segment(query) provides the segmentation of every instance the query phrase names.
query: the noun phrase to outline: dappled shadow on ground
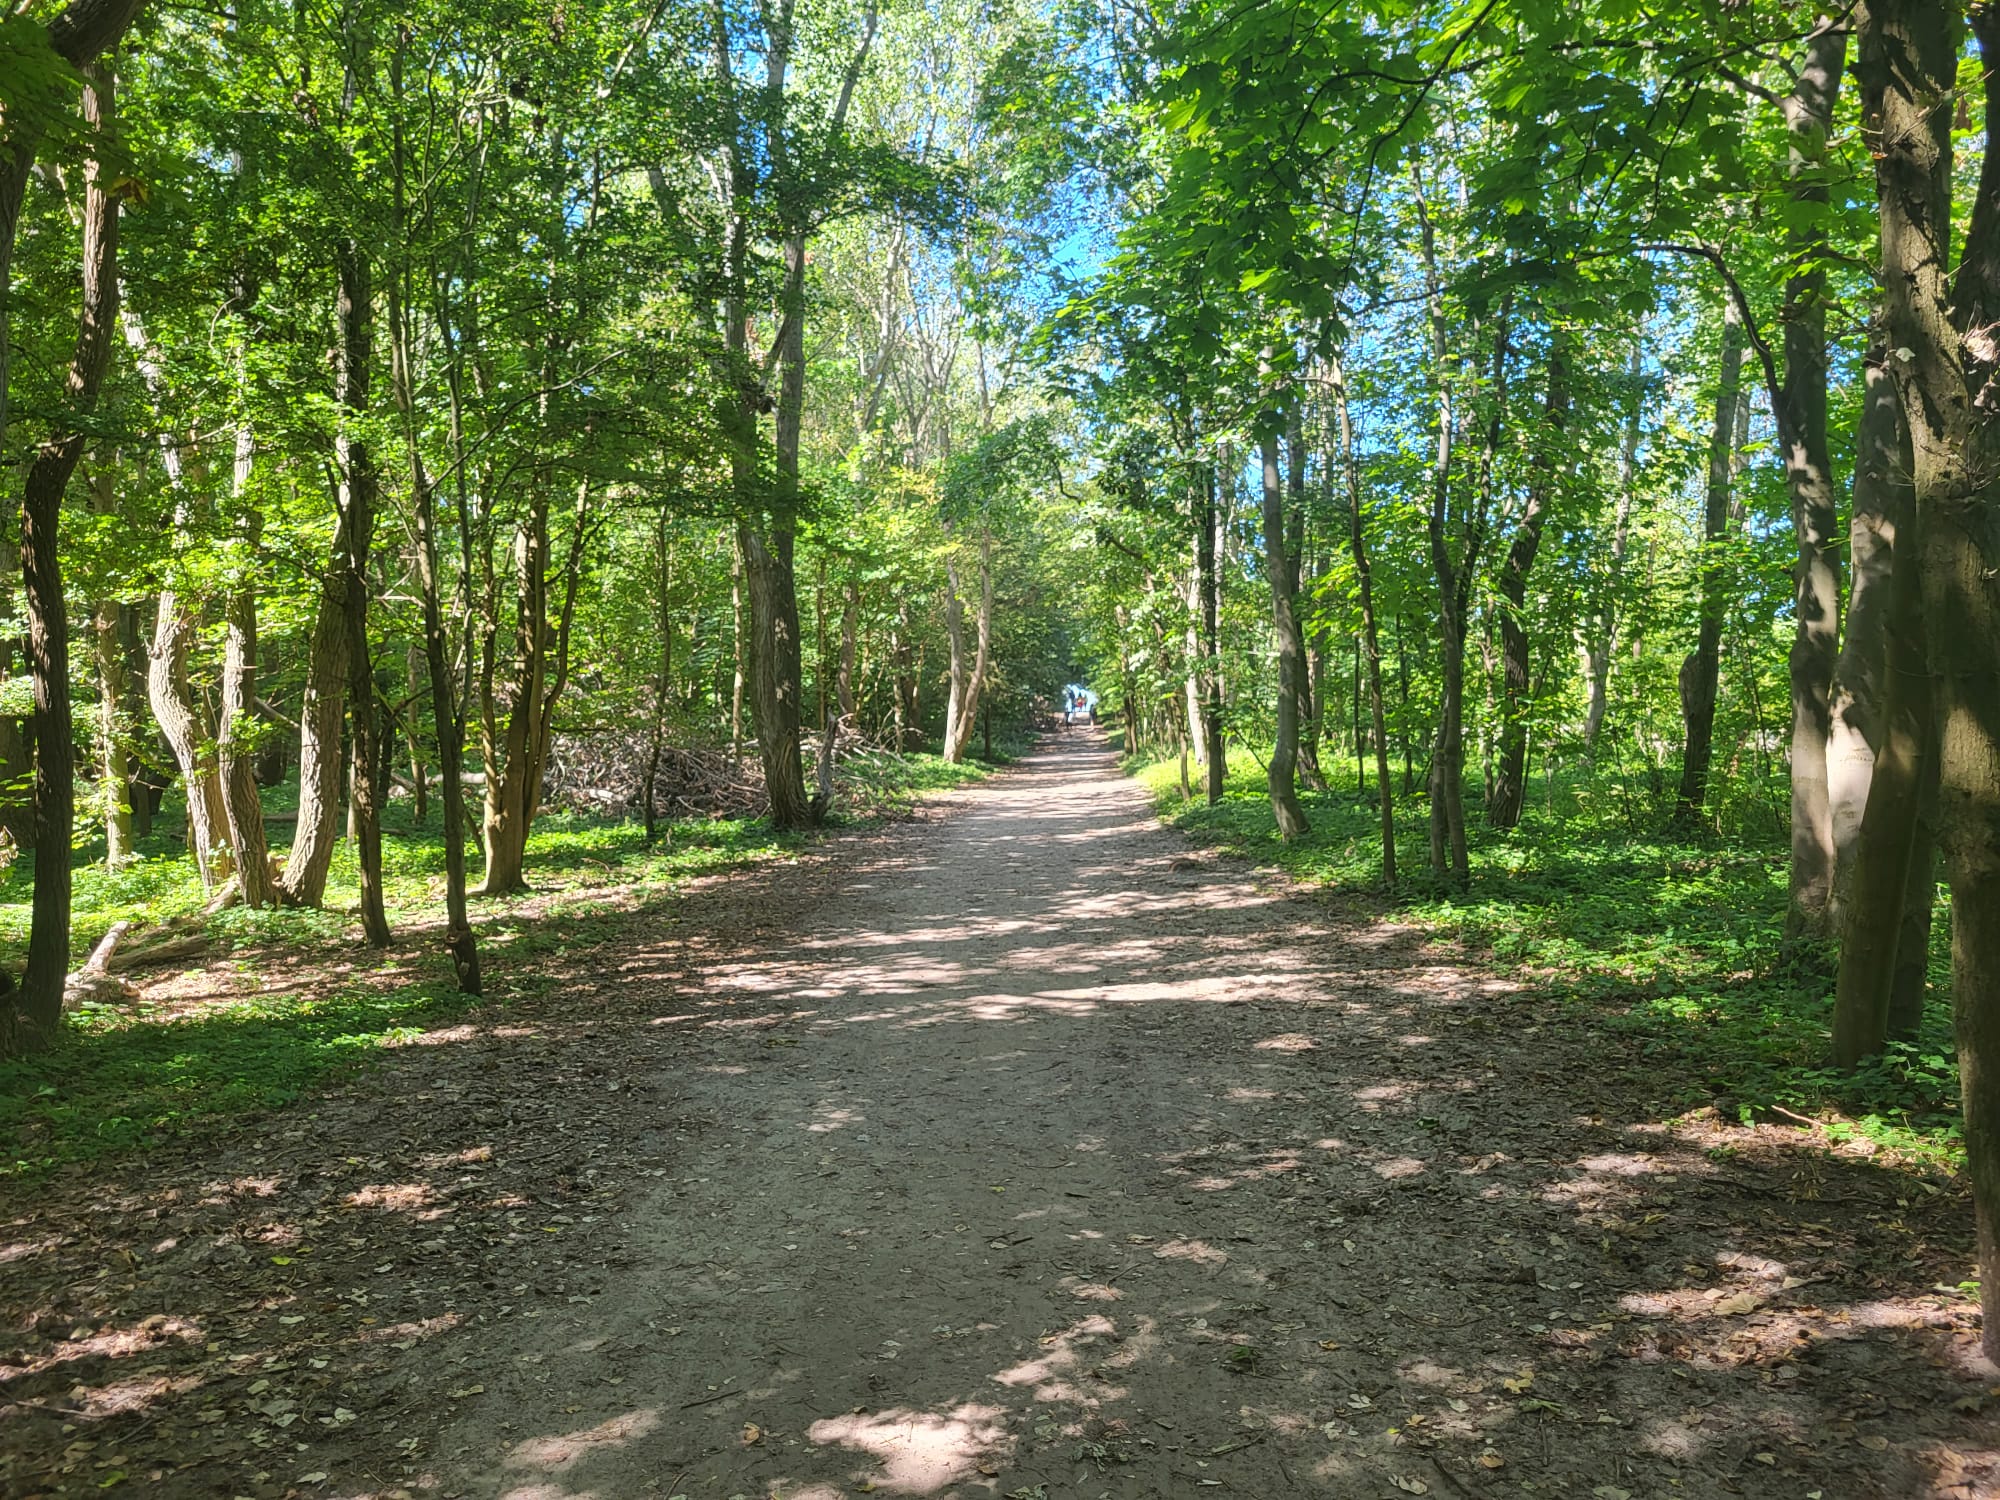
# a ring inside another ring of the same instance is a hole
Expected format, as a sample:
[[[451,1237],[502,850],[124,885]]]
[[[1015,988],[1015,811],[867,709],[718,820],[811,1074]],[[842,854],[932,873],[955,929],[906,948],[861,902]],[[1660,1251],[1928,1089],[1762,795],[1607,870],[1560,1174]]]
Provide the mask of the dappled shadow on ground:
[[[1993,1493],[1999,1440],[1972,1351],[1964,1206],[1951,1185],[1913,1177],[1801,1131],[1674,1118],[1634,1042],[1419,947],[1413,933],[1349,917],[1161,832],[1082,734],[961,801],[949,823],[852,845],[837,863],[733,884],[669,938],[607,946],[575,974],[575,1006],[472,1019],[306,1116],[277,1116],[270,1145],[203,1182],[195,1159],[107,1194],[105,1208],[177,1241],[110,1269],[77,1263],[74,1225],[21,1217],[0,1264],[86,1278],[50,1297],[12,1356],[0,1442],[59,1460],[16,1468],[79,1492],[118,1466],[164,1493],[456,1493],[540,1500],[580,1497],[1097,1496],[1443,1494],[1965,1496]]]

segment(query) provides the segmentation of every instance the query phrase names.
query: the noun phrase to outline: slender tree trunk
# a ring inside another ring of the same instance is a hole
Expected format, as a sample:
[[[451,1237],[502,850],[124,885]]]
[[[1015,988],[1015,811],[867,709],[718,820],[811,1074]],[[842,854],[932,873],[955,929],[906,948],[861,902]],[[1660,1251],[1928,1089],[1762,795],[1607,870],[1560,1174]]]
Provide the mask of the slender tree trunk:
[[[1383,880],[1392,886],[1397,879],[1393,788],[1390,774],[1380,643],[1370,558],[1366,542],[1359,469],[1342,362],[1329,360],[1338,460],[1347,493],[1349,551],[1355,566],[1362,620],[1362,641],[1366,660],[1380,816]]]
[[[1584,729],[1585,762],[1594,763],[1596,745],[1607,710],[1610,672],[1618,641],[1618,594],[1623,581],[1624,561],[1628,545],[1630,520],[1636,499],[1637,460],[1642,414],[1643,345],[1634,341],[1628,372],[1631,391],[1620,448],[1619,490],[1615,507],[1609,569],[1603,601],[1597,616],[1597,638],[1587,645],[1588,699]]]
[[[744,696],[747,682],[745,651],[746,644],[743,585],[743,550],[739,539],[731,535],[732,555],[731,578],[733,679],[729,718],[731,762],[741,762]]]
[[[429,798],[429,768],[425,758],[423,743],[418,731],[418,712],[415,706],[425,688],[424,674],[421,669],[422,651],[413,643],[405,653],[406,684],[410,709],[409,729],[407,736],[412,793],[412,822],[421,827],[427,822]]]
[[[1494,783],[1487,810],[1491,825],[1502,830],[1518,826],[1526,792],[1526,716],[1530,694],[1530,643],[1526,619],[1526,584],[1539,550],[1555,473],[1562,471],[1561,449],[1569,404],[1567,358],[1558,332],[1549,359],[1542,448],[1529,481],[1519,526],[1502,563],[1498,587],[1503,600],[1499,615],[1503,685],[1500,739]]]
[[[1214,467],[1202,466],[1196,498],[1197,522],[1197,556],[1201,650],[1201,738],[1204,748],[1205,791],[1209,805],[1218,805],[1224,795],[1227,759],[1224,738],[1219,626],[1220,592],[1217,567],[1218,535],[1221,508],[1217,502],[1218,475]]]
[[[1430,558],[1439,598],[1442,694],[1431,768],[1430,852],[1432,870],[1462,888],[1469,885],[1469,857],[1464,826],[1463,678],[1470,582],[1476,569],[1479,527],[1467,521],[1461,558],[1453,560],[1448,536],[1455,427],[1450,378],[1451,358],[1441,284],[1438,277],[1433,226],[1419,189],[1417,197],[1436,386],[1437,432],[1427,530]],[[1490,480],[1490,465],[1499,440],[1508,352],[1507,316],[1504,306],[1498,321],[1495,348],[1494,412],[1487,441],[1486,470],[1479,487],[1483,493]]]
[[[656,786],[665,737],[666,710],[672,677],[672,614],[670,604],[672,562],[667,533],[667,511],[663,505],[656,519],[655,553],[658,576],[656,603],[661,640],[658,671],[655,684],[655,700],[649,739],[647,766],[643,784],[644,837],[648,849],[655,843],[657,829]]]
[[[1285,437],[1287,465],[1286,478],[1286,551],[1288,570],[1286,585],[1291,607],[1292,630],[1298,662],[1295,694],[1299,724],[1298,739],[1298,774],[1308,789],[1318,792],[1326,791],[1326,780],[1319,763],[1316,683],[1300,599],[1306,571],[1306,476],[1307,454],[1303,433],[1303,416],[1296,403],[1288,416]]]
[[[907,598],[898,600],[897,624],[892,643],[892,656],[895,663],[895,715],[898,752],[906,752],[921,748],[923,737],[919,691],[919,676],[911,641],[913,628]]]
[[[1302,637],[1297,626],[1291,590],[1292,568],[1286,549],[1285,491],[1281,474],[1278,436],[1274,427],[1261,438],[1263,521],[1266,572],[1270,582],[1278,671],[1275,744],[1267,770],[1269,793],[1280,838],[1288,843],[1310,831],[1298,798],[1296,780],[1301,693],[1304,676]]]
[[[34,816],[36,850],[26,971],[10,1017],[0,1017],[0,1040],[10,1051],[46,1047],[60,1026],[70,939],[74,805],[73,731],[68,670],[68,631],[58,538],[62,495],[88,441],[84,428],[109,366],[116,313],[119,200],[108,184],[105,146],[112,145],[116,122],[114,82],[109,68],[91,62],[84,67],[84,121],[101,146],[86,168],[82,242],[82,300],[78,331],[55,429],[36,451],[23,485],[20,542],[35,745]]]
[[[947,763],[955,763],[960,753],[958,749],[962,736],[961,722],[966,716],[967,667],[964,640],[963,605],[956,552],[948,547],[945,557],[946,579],[946,627],[948,656],[947,673],[948,688],[942,754]]]
[[[125,707],[129,689],[123,630],[123,605],[108,597],[97,604],[92,621],[99,697],[97,731],[100,793],[106,842],[106,867],[113,872],[135,858],[131,796],[131,768]],[[110,462],[96,462],[92,473],[94,509],[100,516],[115,515],[115,470]]]
[[[947,713],[947,731],[944,753],[947,762],[960,763],[968,753],[989,670],[993,608],[992,537],[982,524],[979,557],[980,598],[975,618],[975,645],[969,670],[964,663],[962,608],[958,600],[956,570],[950,573],[951,593],[948,602],[948,621],[952,650],[952,694]]]
[[[380,479],[371,448],[359,428],[368,415],[373,341],[373,300],[366,252],[345,239],[335,247],[339,286],[337,313],[342,335],[338,398],[347,422],[336,438],[336,462],[342,478],[341,512],[349,550],[338,560],[353,773],[350,791],[360,885],[360,913],[365,936],[372,946],[386,947],[391,938],[384,907],[380,820],[375,774],[379,754],[372,655],[366,630],[370,588],[368,572]]]
[[[1735,428],[1744,348],[1740,313],[1733,299],[1724,299],[1722,348],[1709,457],[1702,552],[1699,563],[1700,612],[1696,650],[1682,662],[1679,686],[1685,733],[1677,817],[1688,826],[1699,821],[1705,804],[1713,749],[1713,726],[1718,694],[1721,640],[1725,609],[1723,545],[1729,532]]]
[[[1832,935],[1835,852],[1828,783],[1829,700],[1839,642],[1839,522],[1828,435],[1826,320],[1826,275],[1824,269],[1827,141],[1848,47],[1847,20],[1836,22],[1824,20],[1810,39],[1795,85],[1784,105],[1793,206],[1813,211],[1789,233],[1790,250],[1802,268],[1787,281],[1783,316],[1785,432],[1781,434],[1798,555],[1795,570],[1795,633],[1790,655],[1792,848],[1788,935],[1819,939]]]
[[[857,670],[859,658],[860,614],[860,587],[858,578],[850,575],[845,584],[841,620],[839,663],[836,681],[836,700],[840,716],[851,724],[857,721]]]
[[[539,786],[542,747],[538,742],[538,730],[548,679],[548,576],[550,555],[547,487],[549,475],[535,481],[532,496],[514,541],[514,579],[518,595],[515,622],[514,677],[507,711],[486,762],[486,787],[484,803],[485,865],[483,880],[474,894],[487,897],[508,894],[525,888],[525,848]]]

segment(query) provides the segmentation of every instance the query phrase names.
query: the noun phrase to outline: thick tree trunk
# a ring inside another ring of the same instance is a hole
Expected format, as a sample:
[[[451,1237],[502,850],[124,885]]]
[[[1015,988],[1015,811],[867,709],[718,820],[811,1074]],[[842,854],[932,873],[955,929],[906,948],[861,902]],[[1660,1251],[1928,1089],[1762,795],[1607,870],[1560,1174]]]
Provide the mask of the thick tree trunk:
[[[1947,0],[1872,0],[1864,24],[1861,69],[1864,121],[1881,123],[1874,139],[1889,344],[1911,438],[1919,570],[1939,742],[1939,826],[1953,902],[1953,983],[1967,1170],[1977,1210],[1985,1353],[2000,1358],[2000,482],[2000,426],[1985,396],[2000,360],[1992,329],[2000,314],[2000,135],[1984,133],[1982,172],[1955,284],[1951,276],[1953,123],[1960,58],[1959,10]],[[1987,120],[2000,119],[2000,17],[1978,7],[1970,12],[1981,45]]]
[[[1281,476],[1278,438],[1275,429],[1262,436],[1261,445],[1265,566],[1271,589],[1278,672],[1275,745],[1266,771],[1269,793],[1279,834],[1287,842],[1309,833],[1309,826],[1299,802],[1295,778],[1297,762],[1301,700],[1305,663],[1292,595],[1292,567],[1286,551],[1285,492]]]
[[[1914,507],[1909,488],[1909,460],[1887,346],[1877,337],[1864,364],[1864,402],[1856,430],[1849,542],[1851,576],[1844,636],[1829,704],[1830,730],[1827,759],[1830,822],[1835,849],[1834,909],[1843,926],[1874,762],[1886,731],[1892,687],[1889,658],[1894,613],[1894,558],[1897,541],[1913,548]]]
[[[1911,936],[1920,946],[1916,1009],[1922,1014],[1921,962],[1927,955],[1934,855],[1928,829],[1927,804],[1933,799],[1937,749],[1925,637],[1914,497],[1907,483],[1912,461],[1884,345],[1877,343],[1864,370],[1865,405],[1858,431],[1852,536],[1854,595],[1835,699],[1836,725],[1849,742],[1843,759],[1829,765],[1843,797],[1855,796],[1857,779],[1864,811],[1846,837],[1848,869],[1840,883],[1841,944],[1833,1025],[1834,1061],[1846,1068],[1881,1050],[1889,1036],[1900,990],[1906,1010],[1911,976],[1899,950],[1905,934],[1905,897],[1921,888],[1922,932]]]
[[[1503,686],[1500,737],[1494,782],[1487,808],[1489,822],[1497,829],[1513,829],[1519,822],[1525,798],[1526,754],[1526,716],[1530,694],[1530,641],[1526,620],[1526,583],[1538,553],[1555,476],[1562,464],[1561,447],[1569,406],[1567,360],[1558,336],[1549,358],[1542,448],[1530,478],[1519,524],[1502,564],[1498,586],[1503,601],[1499,614]]]
[[[339,830],[343,728],[348,658],[345,590],[351,545],[351,517],[343,506],[329,558],[320,579],[314,619],[308,641],[300,711],[299,797],[294,837],[280,880],[280,896],[289,905],[316,907],[321,904]]]
[[[1713,748],[1713,731],[1718,692],[1721,638],[1725,611],[1723,544],[1729,532],[1735,430],[1744,351],[1741,315],[1733,298],[1725,298],[1720,362],[1709,456],[1702,550],[1698,566],[1700,602],[1697,647],[1681,664],[1679,686],[1685,734],[1676,816],[1685,824],[1698,823],[1705,805]]]
[[[22,499],[20,546],[36,754],[34,789],[35,860],[29,941],[24,978],[10,1017],[0,1017],[0,1045],[20,1051],[47,1046],[60,1026],[69,952],[72,890],[71,837],[74,820],[73,731],[68,670],[68,629],[58,539],[62,495],[87,443],[83,420],[93,408],[109,365],[116,312],[119,200],[105,180],[108,172],[101,150],[86,169],[82,241],[82,301],[77,336],[55,431],[40,445],[26,475]],[[110,69],[91,63],[84,66],[84,119],[99,142],[109,145],[115,128],[115,91]]]
[[[1781,436],[1798,554],[1794,577],[1795,629],[1790,658],[1792,847],[1788,936],[1817,939],[1832,935],[1835,855],[1828,786],[1829,699],[1839,643],[1839,544],[1836,494],[1828,438],[1827,377],[1823,208],[1829,198],[1824,169],[1833,112],[1847,51],[1847,21],[1836,23],[1824,21],[1807,43],[1805,58],[1784,108],[1789,145],[1790,199],[1795,209],[1818,210],[1789,234],[1789,249],[1803,268],[1787,281],[1782,319],[1786,374],[1780,395],[1788,418]]]

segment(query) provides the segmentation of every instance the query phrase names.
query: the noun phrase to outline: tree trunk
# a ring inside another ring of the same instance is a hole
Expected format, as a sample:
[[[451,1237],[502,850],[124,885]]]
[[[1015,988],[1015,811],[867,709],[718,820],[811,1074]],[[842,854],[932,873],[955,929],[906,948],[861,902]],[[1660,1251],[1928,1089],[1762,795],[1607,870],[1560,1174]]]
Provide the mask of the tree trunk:
[[[672,678],[672,618],[671,605],[672,559],[668,539],[668,512],[663,505],[656,518],[655,554],[658,577],[656,604],[661,643],[643,793],[644,838],[648,849],[655,843],[658,819],[656,803],[656,784],[663,751],[668,702]]]
[[[1864,401],[1856,432],[1849,542],[1851,570],[1845,633],[1829,703],[1830,734],[1826,760],[1831,827],[1835,853],[1834,907],[1843,929],[1876,755],[1888,729],[1889,703],[1895,690],[1889,660],[1897,606],[1894,563],[1897,541],[1913,549],[1914,507],[1908,484],[1909,458],[1886,344],[1877,336],[1864,363]]]
[[[274,904],[277,892],[271,867],[253,754],[244,744],[257,707],[257,554],[262,518],[251,508],[244,514],[240,549],[226,599],[225,644],[221,688],[221,721],[217,744],[217,780],[234,855],[240,896],[245,906],[258,910]],[[238,430],[232,488],[240,503],[249,483],[255,439],[247,423]]]
[[[1217,473],[1214,467],[1202,466],[1196,498],[1197,558],[1201,655],[1200,681],[1202,688],[1200,726],[1204,753],[1205,793],[1211,807],[1223,800],[1226,779],[1226,749],[1224,740],[1219,628],[1220,592],[1217,567],[1217,536],[1221,510],[1217,503]]]
[[[1419,185],[1416,196],[1436,387],[1437,431],[1426,538],[1439,601],[1442,693],[1430,775],[1430,854],[1432,870],[1462,888],[1469,886],[1469,857],[1464,826],[1463,678],[1470,586],[1477,566],[1479,526],[1465,522],[1462,555],[1454,562],[1448,536],[1455,427],[1450,378],[1451,355],[1432,224]],[[1507,314],[1503,303],[1496,330],[1494,413],[1490,424],[1480,492],[1487,490],[1502,420],[1508,349]]]
[[[1821,938],[1831,936],[1835,854],[1828,785],[1829,700],[1839,642],[1839,526],[1828,434],[1824,208],[1829,198],[1825,175],[1827,140],[1847,50],[1847,20],[1823,22],[1809,40],[1796,83],[1784,102],[1791,203],[1812,213],[1789,232],[1788,249],[1801,269],[1787,280],[1782,318],[1785,374],[1781,397],[1787,419],[1781,436],[1798,554],[1795,570],[1795,629],[1789,664],[1792,716],[1790,765],[1792,824],[1788,937]]]
[[[742,754],[744,698],[747,680],[746,669],[746,640],[743,591],[743,551],[740,538],[731,536],[732,554],[731,581],[733,680],[729,715],[730,755],[732,762],[740,762]]]
[[[860,587],[858,578],[850,575],[845,584],[841,622],[839,661],[836,683],[836,698],[839,716],[851,725],[857,723],[857,670],[859,659],[860,610]]]
[[[1735,429],[1744,350],[1741,315],[1733,298],[1725,298],[1720,363],[1709,457],[1702,550],[1699,563],[1700,597],[1697,647],[1681,665],[1679,687],[1685,734],[1677,809],[1678,820],[1690,826],[1701,820],[1713,751],[1713,727],[1718,694],[1721,638],[1725,606],[1723,544],[1729,532]]]
[[[330,555],[320,579],[314,619],[308,642],[300,710],[299,797],[294,837],[280,880],[280,895],[288,905],[314,907],[321,905],[339,828],[343,732],[348,656],[345,589],[352,546],[352,516],[343,505]]]
[[[993,582],[991,562],[992,538],[982,525],[979,560],[980,600],[975,622],[975,649],[969,673],[963,670],[962,622],[952,624],[953,675],[952,698],[947,715],[948,726],[944,751],[945,759],[952,764],[963,761],[969,749],[989,669],[993,604]],[[955,572],[951,575],[952,593],[948,610],[959,610]]]
[[[502,895],[525,887],[525,846],[537,812],[553,727],[553,713],[567,679],[570,628],[581,579],[582,556],[588,529],[590,480],[580,483],[563,572],[564,596],[553,626],[549,616],[548,577],[550,558],[547,492],[548,476],[543,476],[515,538],[515,581],[519,596],[516,617],[515,678],[504,729],[495,735],[486,756],[485,875],[476,895]]]
[[[1318,757],[1319,723],[1316,675],[1299,602],[1306,568],[1306,477],[1307,455],[1303,434],[1303,417],[1296,404],[1288,417],[1285,436],[1287,464],[1286,485],[1286,551],[1288,567],[1287,590],[1291,606],[1292,628],[1299,665],[1296,688],[1298,720],[1298,773],[1308,790],[1323,792],[1328,788]]]
[[[906,752],[921,748],[923,740],[918,672],[911,641],[913,628],[907,598],[898,600],[897,626],[893,638],[892,653],[895,664],[895,716],[898,752]]]
[[[1562,469],[1561,449],[1569,402],[1566,358],[1558,331],[1549,358],[1542,448],[1529,481],[1520,522],[1502,564],[1498,587],[1504,601],[1499,613],[1503,686],[1500,741],[1493,788],[1486,811],[1493,827],[1505,830],[1517,827],[1524,805],[1526,766],[1526,716],[1530,694],[1530,644],[1525,615],[1527,580],[1538,553],[1554,477]]]
[[[2000,482],[2000,426],[1984,396],[2000,357],[1991,329],[2000,312],[2000,135],[1985,131],[1981,177],[1955,282],[1948,272],[1952,233],[1952,126],[1961,51],[1957,7],[1944,0],[1872,0],[1863,26],[1863,120],[1881,122],[1874,151],[1881,213],[1882,261],[1890,349],[1911,439],[1919,570],[1939,746],[1939,828],[1953,904],[1953,983],[1967,1170],[1977,1211],[1985,1353],[2000,1357]],[[1982,52],[1986,119],[2000,119],[2000,16],[1976,7],[1970,11]]]
[[[74,791],[72,720],[68,670],[68,631],[58,539],[62,495],[88,441],[84,428],[110,363],[112,332],[116,317],[119,199],[106,183],[105,153],[101,148],[86,167],[82,241],[82,302],[76,341],[55,430],[38,448],[24,482],[20,542],[35,745],[34,820],[36,846],[28,953],[22,986],[0,1031],[0,1043],[19,1051],[47,1046],[60,1026],[70,941]],[[115,131],[115,90],[110,68],[91,63],[84,66],[84,119],[101,145],[110,145]]]
[[[1643,345],[1635,341],[1627,375],[1632,390],[1621,442],[1618,496],[1616,500],[1607,584],[1597,619],[1598,637],[1586,645],[1588,700],[1583,734],[1586,763],[1594,763],[1596,745],[1607,712],[1609,676],[1617,643],[1618,597],[1628,543],[1630,519],[1636,499],[1637,458],[1642,416]]]
[[[1310,831],[1299,801],[1295,782],[1304,666],[1303,651],[1292,598],[1292,567],[1286,551],[1285,506],[1277,433],[1274,427],[1261,439],[1265,565],[1271,588],[1278,671],[1275,744],[1267,770],[1269,793],[1280,838],[1288,843]]]
[[[335,247],[339,286],[336,309],[342,340],[337,398],[347,418],[336,438],[336,465],[342,477],[341,513],[349,549],[340,561],[343,635],[353,767],[351,801],[360,887],[360,913],[366,940],[375,947],[387,946],[391,937],[384,906],[379,805],[375,774],[380,752],[377,739],[373,666],[367,631],[370,586],[368,572],[380,479],[371,448],[359,428],[368,415],[373,338],[373,305],[368,262],[360,246],[345,239]]]
[[[124,707],[129,690],[122,617],[125,607],[108,597],[97,604],[92,618],[96,673],[99,692],[97,742],[99,757],[99,788],[106,844],[106,870],[115,871],[135,858],[131,796],[131,759],[127,746],[129,730]],[[100,516],[115,515],[115,472],[110,462],[101,462],[93,473],[94,509]]]
[[[1362,641],[1366,660],[1381,827],[1383,880],[1392,886],[1397,879],[1393,787],[1390,774],[1380,643],[1373,588],[1373,578],[1362,513],[1359,463],[1356,451],[1342,363],[1332,358],[1328,366],[1331,380],[1339,465],[1344,479],[1347,497],[1349,550],[1355,565],[1362,620]]]
[[[463,783],[465,703],[454,681],[451,645],[445,628],[437,526],[436,493],[425,467],[419,442],[409,282],[410,227],[408,222],[405,142],[399,122],[394,137],[393,173],[401,265],[390,286],[391,398],[401,420],[416,535],[415,557],[422,613],[423,651],[436,736],[445,859],[446,950],[460,994],[480,995],[483,983],[476,938],[469,923],[465,844],[467,817]],[[403,33],[393,55],[391,85],[397,101],[403,100]],[[461,602],[470,590],[470,555],[461,570]],[[411,736],[413,761],[418,757],[414,709]],[[458,420],[454,385],[452,420],[455,433]]]

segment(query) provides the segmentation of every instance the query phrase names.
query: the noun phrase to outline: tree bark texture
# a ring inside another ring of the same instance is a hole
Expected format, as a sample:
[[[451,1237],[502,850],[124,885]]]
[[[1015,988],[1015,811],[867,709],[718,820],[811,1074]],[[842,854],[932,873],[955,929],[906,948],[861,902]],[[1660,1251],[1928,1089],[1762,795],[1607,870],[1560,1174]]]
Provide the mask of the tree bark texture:
[[[1305,677],[1302,636],[1298,629],[1292,592],[1292,567],[1286,551],[1285,489],[1280,467],[1279,442],[1275,427],[1261,439],[1263,522],[1266,572],[1270,582],[1278,672],[1275,745],[1266,771],[1269,793],[1279,834],[1287,842],[1306,834],[1310,828],[1298,798],[1296,782],[1301,693]]]
[[[33,812],[36,850],[29,939],[24,979],[5,1024],[0,1024],[0,1043],[22,1050],[48,1045],[60,1024],[69,952],[72,890],[71,837],[74,820],[73,730],[68,671],[68,623],[58,551],[62,495],[88,441],[85,426],[109,367],[117,305],[118,198],[109,185],[105,150],[116,132],[115,87],[109,68],[89,61],[84,66],[84,123],[100,145],[86,169],[82,238],[82,300],[77,335],[55,428],[36,450],[23,487],[20,548],[36,753]]]
[[[1718,696],[1721,640],[1725,611],[1723,548],[1730,527],[1736,419],[1744,353],[1742,319],[1734,299],[1724,299],[1721,351],[1707,479],[1702,550],[1699,563],[1699,619],[1696,648],[1682,663],[1678,680],[1685,735],[1676,815],[1684,824],[1699,821],[1705,805],[1713,750],[1714,720]]]
[[[1967,1168],[1978,1218],[1985,1352],[2000,1356],[2000,480],[2000,421],[1995,420],[1989,385],[2000,365],[1993,325],[2000,320],[2000,135],[1985,132],[1981,176],[1956,276],[1951,275],[1953,118],[1961,45],[1959,10],[1947,0],[1872,0],[1864,23],[1861,65],[1864,121],[1880,122],[1868,143],[1876,164],[1889,347],[1910,433],[1923,609],[1939,746],[1939,831],[1953,908],[1953,987]],[[1984,61],[1986,119],[2000,119],[2000,19],[1983,6],[1970,12]]]
[[[1486,808],[1491,825],[1499,829],[1514,829],[1521,817],[1525,796],[1527,731],[1526,720],[1530,696],[1530,640],[1527,627],[1526,594],[1529,575],[1537,556],[1556,479],[1564,463],[1563,446],[1569,403],[1567,360],[1557,333],[1549,358],[1541,447],[1529,481],[1519,523],[1502,563],[1498,584],[1502,602],[1499,613],[1503,686],[1500,737],[1493,789]]]
[[[1785,414],[1781,435],[1797,550],[1794,580],[1795,629],[1790,656],[1792,849],[1788,930],[1795,937],[1817,938],[1831,935],[1835,855],[1828,786],[1829,702],[1839,641],[1839,522],[1828,436],[1825,233],[1827,139],[1848,48],[1847,21],[1824,21],[1808,40],[1794,88],[1784,101],[1793,224],[1787,245],[1799,268],[1787,281],[1783,316],[1784,383],[1777,395]]]

